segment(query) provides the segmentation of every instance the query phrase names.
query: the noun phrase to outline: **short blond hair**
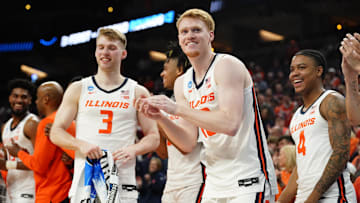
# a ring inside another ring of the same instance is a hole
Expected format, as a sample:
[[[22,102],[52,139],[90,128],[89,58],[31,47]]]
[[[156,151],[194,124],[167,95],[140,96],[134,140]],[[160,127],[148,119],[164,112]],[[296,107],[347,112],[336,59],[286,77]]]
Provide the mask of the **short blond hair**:
[[[296,165],[296,149],[295,145],[285,145],[279,150],[283,152],[286,158],[285,169],[285,170],[290,171],[294,170],[293,169]]]
[[[127,40],[125,35],[119,31],[115,29],[111,28],[100,28],[98,32],[97,40],[100,36],[105,36],[111,40],[119,40],[124,46],[125,49],[127,45]]]
[[[215,23],[212,17],[209,13],[205,11],[200,9],[194,8],[195,9],[190,9],[184,12],[177,20],[176,25],[178,29],[179,27],[179,25],[182,20],[186,17],[195,18],[199,19],[204,22],[206,26],[207,26],[209,30],[213,32],[215,29]]]

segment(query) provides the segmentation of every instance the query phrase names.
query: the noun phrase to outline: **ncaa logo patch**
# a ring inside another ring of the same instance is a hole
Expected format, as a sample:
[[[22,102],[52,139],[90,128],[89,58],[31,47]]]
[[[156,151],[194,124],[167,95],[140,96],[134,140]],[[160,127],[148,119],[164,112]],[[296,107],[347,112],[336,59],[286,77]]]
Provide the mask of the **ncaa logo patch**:
[[[89,86],[87,87],[88,91],[88,94],[92,94],[96,91],[94,91],[94,86]]]
[[[188,84],[188,88],[191,88],[192,86],[192,81],[189,81]]]

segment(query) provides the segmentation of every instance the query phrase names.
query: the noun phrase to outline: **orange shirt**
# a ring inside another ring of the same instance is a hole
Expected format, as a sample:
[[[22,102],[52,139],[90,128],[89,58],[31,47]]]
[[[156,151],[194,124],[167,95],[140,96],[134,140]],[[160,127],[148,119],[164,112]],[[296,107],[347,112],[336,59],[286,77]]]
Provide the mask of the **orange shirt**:
[[[289,179],[291,175],[292,174],[286,171],[287,170],[282,170],[281,173],[281,181],[283,182],[284,186],[284,188],[287,186]]]
[[[353,184],[355,189],[357,200],[358,203],[360,202],[360,178],[356,178],[355,182]]]
[[[52,143],[49,138],[45,134],[45,126],[49,123],[53,123],[55,118],[55,112],[41,120],[38,125],[35,144],[34,153],[31,155],[21,149],[18,153],[18,156],[22,161],[29,169],[33,170],[36,186],[36,202],[38,203],[42,202],[46,203],[53,202],[60,202],[65,199],[68,195],[69,190],[72,182],[72,178],[70,173],[61,159],[63,150]],[[67,130],[70,134],[75,135],[75,124],[74,121]]]

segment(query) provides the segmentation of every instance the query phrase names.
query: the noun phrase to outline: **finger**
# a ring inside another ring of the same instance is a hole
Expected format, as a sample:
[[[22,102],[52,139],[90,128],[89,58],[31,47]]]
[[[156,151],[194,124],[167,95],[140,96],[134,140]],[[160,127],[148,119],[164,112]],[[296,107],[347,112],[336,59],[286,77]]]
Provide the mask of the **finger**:
[[[340,45],[339,50],[342,54],[343,56],[345,53],[345,51],[343,46],[341,46]]]
[[[360,41],[360,34],[358,33],[354,33],[354,37],[359,41]]]
[[[115,152],[114,151],[113,156],[114,160],[120,160],[122,158],[123,154],[124,154],[122,150],[119,150]]]
[[[140,107],[141,101],[143,99],[139,98],[135,100],[134,101],[134,105],[135,109],[139,110],[139,105]]]

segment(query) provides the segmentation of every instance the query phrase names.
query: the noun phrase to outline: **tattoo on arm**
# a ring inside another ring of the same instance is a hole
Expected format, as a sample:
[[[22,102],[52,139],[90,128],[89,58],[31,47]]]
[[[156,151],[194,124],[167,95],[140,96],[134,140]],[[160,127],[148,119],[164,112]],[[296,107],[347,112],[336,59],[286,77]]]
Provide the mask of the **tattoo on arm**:
[[[352,95],[356,95],[356,97],[360,98],[359,87],[358,88],[359,83],[358,85],[358,80],[352,80],[351,79],[349,88]],[[360,107],[360,99],[354,99],[356,103],[356,105],[359,109]]]
[[[318,192],[321,195],[328,190],[328,189],[336,180],[338,178],[345,167],[349,158],[349,154],[350,134],[351,130],[349,122],[347,119],[345,108],[345,101],[343,97],[339,95],[328,95],[321,105],[320,110],[322,114],[328,122],[328,129],[330,142],[333,152],[330,158],[320,179],[316,185],[314,190]]]

